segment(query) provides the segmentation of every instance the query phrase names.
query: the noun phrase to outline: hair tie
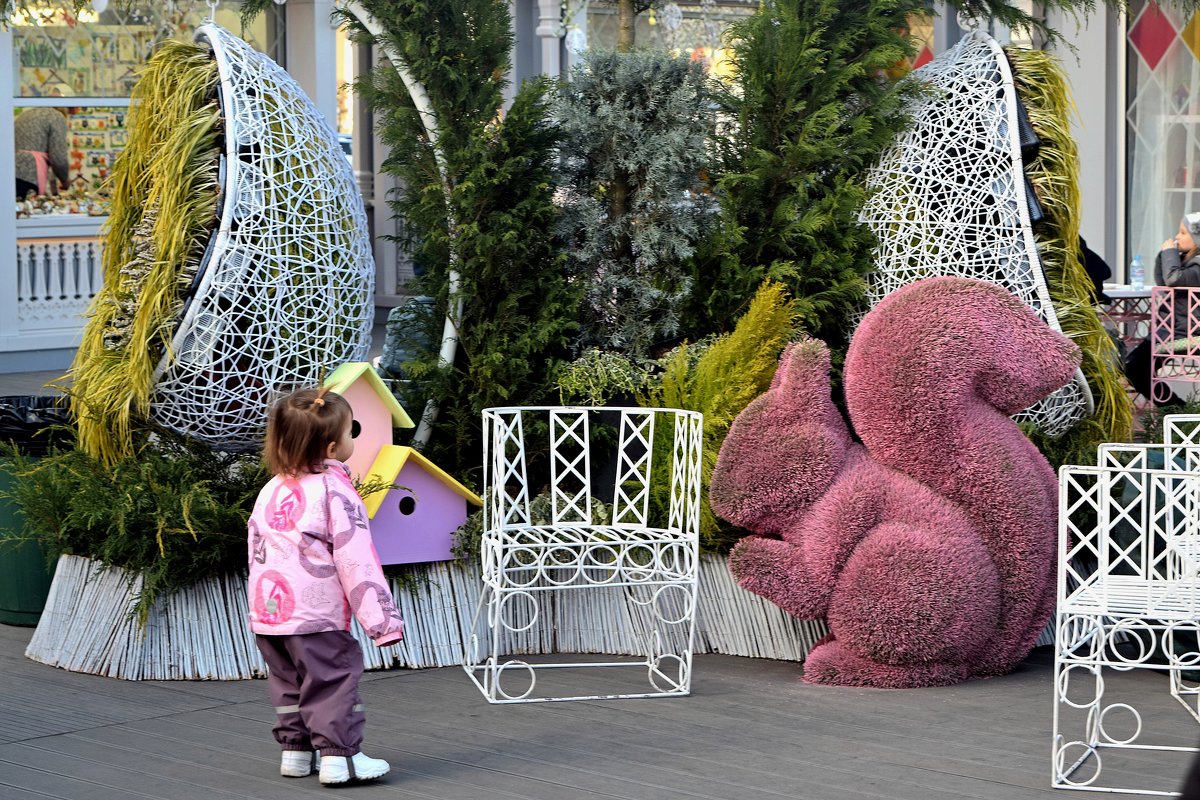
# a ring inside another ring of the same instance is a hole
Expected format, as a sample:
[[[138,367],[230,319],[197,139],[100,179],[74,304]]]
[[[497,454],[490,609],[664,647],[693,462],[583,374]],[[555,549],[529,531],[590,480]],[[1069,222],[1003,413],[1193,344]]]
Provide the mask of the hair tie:
[[[330,390],[328,386],[323,386],[317,390],[317,394],[312,402],[312,406],[316,408],[324,407],[325,403],[324,396]]]

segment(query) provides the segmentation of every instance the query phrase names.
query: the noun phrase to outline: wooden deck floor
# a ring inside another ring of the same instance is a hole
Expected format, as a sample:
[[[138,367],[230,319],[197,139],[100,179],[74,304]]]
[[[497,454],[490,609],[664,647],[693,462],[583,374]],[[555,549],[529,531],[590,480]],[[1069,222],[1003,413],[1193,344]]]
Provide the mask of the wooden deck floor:
[[[1043,648],[1012,676],[941,689],[890,691],[819,688],[802,684],[797,664],[707,655],[696,658],[692,696],[686,698],[572,702],[513,706],[488,706],[460,668],[368,673],[361,688],[368,707],[366,752],[390,760],[394,771],[382,782],[340,790],[360,800],[380,798],[568,800],[795,799],[1017,800],[1086,795],[1049,789],[1052,655]],[[0,800],[271,799],[328,796],[315,777],[289,780],[278,776],[278,753],[269,733],[273,717],[262,681],[135,683],[71,673],[30,662],[21,655],[32,631],[0,625]],[[1198,728],[1165,694],[1165,677],[1142,672],[1124,677],[1122,690],[1155,714],[1155,724],[1185,745],[1195,741]],[[1174,787],[1187,765],[1189,754],[1157,754],[1134,768]]]

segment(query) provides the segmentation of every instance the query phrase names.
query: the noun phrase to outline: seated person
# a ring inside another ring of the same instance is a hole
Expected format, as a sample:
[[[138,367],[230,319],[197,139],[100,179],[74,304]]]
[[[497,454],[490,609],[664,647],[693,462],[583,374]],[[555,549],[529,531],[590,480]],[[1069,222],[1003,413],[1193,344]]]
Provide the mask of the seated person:
[[[1111,269],[1102,257],[1089,248],[1084,238],[1080,235],[1079,239],[1080,253],[1079,259],[1093,284],[1093,303],[1107,304],[1113,301],[1105,294],[1103,283],[1113,276]]]
[[[1174,287],[1200,287],[1200,217],[1200,212],[1193,212],[1184,216],[1175,237],[1165,240],[1155,261],[1154,280],[1155,285]],[[1158,406],[1179,405],[1183,402],[1168,389],[1166,397],[1154,399],[1151,392],[1152,350],[1151,337],[1147,337],[1130,352],[1125,361],[1125,374],[1131,384],[1138,392]],[[1194,327],[1200,327],[1200,320],[1193,321],[1188,319],[1186,304],[1177,302],[1174,309],[1173,338],[1179,339],[1186,338]]]

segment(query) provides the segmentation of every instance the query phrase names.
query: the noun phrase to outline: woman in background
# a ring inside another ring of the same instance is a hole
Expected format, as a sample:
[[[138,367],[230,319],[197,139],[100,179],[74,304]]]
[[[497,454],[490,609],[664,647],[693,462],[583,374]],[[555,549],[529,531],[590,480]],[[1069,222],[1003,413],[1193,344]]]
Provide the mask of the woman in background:
[[[68,127],[65,113],[62,109],[51,107],[25,108],[14,120],[15,171],[16,177],[16,200],[24,200],[31,190],[38,195],[54,195],[58,193],[58,183],[65,188],[69,183]],[[52,95],[61,96],[70,87],[60,86],[53,90]]]
[[[1200,212],[1192,212],[1184,216],[1174,237],[1164,241],[1155,262],[1154,281],[1156,285],[1180,288],[1200,287],[1200,246],[1196,245],[1200,237]],[[1147,337],[1130,352],[1125,361],[1125,374],[1132,386],[1157,406],[1177,405],[1183,403],[1164,383],[1160,391],[1167,390],[1165,396],[1157,398],[1152,397],[1152,348],[1151,337]],[[1174,304],[1173,339],[1185,339],[1200,320],[1190,320],[1187,308],[1188,303],[1177,296]]]

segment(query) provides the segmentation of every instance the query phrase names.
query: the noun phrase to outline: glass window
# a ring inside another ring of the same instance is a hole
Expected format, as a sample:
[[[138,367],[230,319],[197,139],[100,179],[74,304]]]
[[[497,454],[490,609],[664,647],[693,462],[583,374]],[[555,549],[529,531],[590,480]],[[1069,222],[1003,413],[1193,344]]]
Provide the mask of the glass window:
[[[48,107],[15,107],[14,112],[18,217],[68,213],[95,216],[107,214],[107,189],[105,185],[115,159],[125,144],[128,106]],[[33,156],[35,151],[46,155]]]
[[[635,21],[635,40],[638,45],[655,47],[678,53],[688,53],[692,59],[704,62],[710,74],[726,77],[730,75],[723,39],[726,27],[756,12],[759,2],[740,2],[736,0],[700,0],[700,2],[680,3],[672,2],[638,15]],[[565,17],[568,21],[566,39],[568,50],[574,54],[589,48],[615,49],[617,37],[617,12],[615,4],[578,1],[566,4]],[[910,66],[918,67],[933,59],[934,51],[934,17],[932,13],[912,16],[909,22],[911,32],[917,40],[917,54]]]
[[[17,173],[17,213],[19,217],[53,214],[107,214],[107,178],[125,143],[129,97],[141,66],[149,59],[158,43],[168,38],[192,39],[197,27],[211,14],[208,4],[199,0],[177,0],[171,3],[93,4],[104,8],[73,13],[58,7],[16,14],[12,21],[14,72],[13,98]],[[241,29],[237,5],[216,11],[216,23],[238,33],[254,47],[275,57],[282,52],[281,15],[273,9],[259,17],[250,29]]]
[[[936,46],[935,39],[934,17],[932,13],[910,15],[908,21],[910,33],[916,41],[916,54],[912,61],[912,68],[918,68],[933,60]]]
[[[1126,38],[1127,56],[1126,110],[1127,172],[1127,261],[1135,254],[1141,254],[1148,263],[1158,253],[1161,243],[1176,232],[1182,214],[1200,209],[1200,25],[1200,17],[1146,0],[1131,0]]]
[[[638,15],[635,21],[635,40],[638,46],[647,46],[689,55],[694,61],[702,61],[712,75],[729,75],[722,39],[725,29],[735,21],[752,15],[758,7],[758,2],[739,2],[735,0],[701,0],[701,2],[668,3],[660,7]],[[617,37],[617,9],[613,3],[591,3],[569,4],[566,15],[568,21],[566,39],[569,51],[576,53],[588,48],[615,49]]]
[[[336,44],[337,118],[336,125],[339,141],[348,160],[352,160],[353,143],[355,136],[355,120],[359,113],[358,104],[360,102],[357,94],[353,92],[351,84],[356,78],[355,53],[356,44],[349,37],[347,27],[343,25],[336,30]]]
[[[14,95],[21,97],[128,97],[136,78],[137,68],[151,56],[157,42],[170,37],[191,38],[196,27],[209,15],[208,4],[199,0],[184,0],[171,3],[136,3],[118,8],[116,3],[106,5],[103,11],[84,10],[78,14],[59,8],[16,14],[11,25],[16,62]],[[269,35],[273,26],[269,15],[260,15],[253,27],[240,33],[256,48],[271,53],[275,37]],[[217,23],[235,31],[240,31],[237,8],[217,10]]]

